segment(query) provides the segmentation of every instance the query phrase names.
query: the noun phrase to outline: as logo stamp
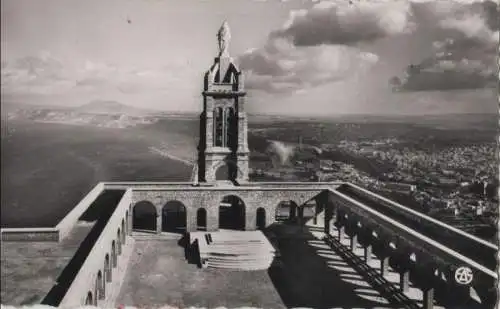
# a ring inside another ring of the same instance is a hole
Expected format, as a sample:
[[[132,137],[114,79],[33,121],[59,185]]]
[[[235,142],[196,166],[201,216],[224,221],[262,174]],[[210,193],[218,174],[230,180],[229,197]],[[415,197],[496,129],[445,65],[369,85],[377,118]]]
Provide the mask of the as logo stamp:
[[[459,267],[455,272],[455,279],[458,284],[466,285],[471,283],[473,279],[473,274],[472,270],[468,267],[462,266],[463,267]]]

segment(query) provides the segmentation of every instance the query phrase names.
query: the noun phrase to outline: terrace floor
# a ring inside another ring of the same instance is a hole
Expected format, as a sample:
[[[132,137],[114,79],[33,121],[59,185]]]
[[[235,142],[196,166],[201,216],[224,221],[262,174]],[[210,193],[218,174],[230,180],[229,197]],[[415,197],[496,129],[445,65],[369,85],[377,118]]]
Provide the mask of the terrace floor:
[[[81,243],[93,226],[93,222],[79,222],[74,228],[69,236],[60,243],[54,242],[2,242],[1,247],[1,300],[2,304],[18,306],[35,304],[40,303],[54,285],[59,275],[76,252]]]
[[[198,307],[213,308],[221,306],[233,308],[243,306],[270,308],[284,308],[279,295],[274,288],[266,271],[233,271],[213,269],[200,269],[194,264],[188,264],[184,255],[184,249],[178,243],[181,238],[173,239],[170,235],[162,239],[136,239],[135,246],[121,290],[117,300],[117,305],[126,305],[154,307],[167,305],[182,308],[194,306]]]
[[[280,251],[281,257],[277,258],[270,269],[263,271],[236,271],[216,269],[199,269],[195,264],[188,264],[184,256],[184,249],[179,244],[180,238],[174,239],[170,236],[162,239],[158,237],[154,239],[136,238],[135,247],[116,305],[130,305],[146,307],[173,306],[180,308],[195,307],[213,308],[218,307],[234,308],[239,307],[278,308],[304,307],[315,308],[397,308],[369,286],[363,278],[324,243],[306,230],[294,227],[282,226],[266,232],[271,241]],[[318,254],[328,252],[327,259]]]

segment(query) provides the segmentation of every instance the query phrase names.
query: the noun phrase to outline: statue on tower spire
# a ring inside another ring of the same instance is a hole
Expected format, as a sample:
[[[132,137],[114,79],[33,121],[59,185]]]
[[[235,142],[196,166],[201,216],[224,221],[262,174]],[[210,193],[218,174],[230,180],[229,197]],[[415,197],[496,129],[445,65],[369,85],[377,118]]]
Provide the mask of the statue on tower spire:
[[[228,50],[229,42],[231,38],[230,30],[227,21],[224,21],[218,32],[217,36],[218,40],[220,56],[228,56]]]

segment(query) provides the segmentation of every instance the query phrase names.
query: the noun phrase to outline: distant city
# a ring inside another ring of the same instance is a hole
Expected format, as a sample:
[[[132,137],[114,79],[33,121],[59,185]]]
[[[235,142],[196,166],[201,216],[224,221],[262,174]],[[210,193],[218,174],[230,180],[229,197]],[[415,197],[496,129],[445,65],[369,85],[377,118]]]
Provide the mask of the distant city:
[[[272,159],[272,164],[266,163],[266,155],[254,155],[257,162],[251,175],[257,179],[280,179],[302,181],[329,181],[340,180],[355,183],[463,230],[493,242],[496,233],[495,221],[498,216],[498,181],[494,163],[495,143],[481,142],[457,145],[444,143],[426,147],[405,139],[391,138],[358,141],[343,139],[331,144],[305,144],[299,136],[299,142],[287,144],[280,142],[272,142],[266,152],[275,153],[278,158]],[[257,129],[252,133],[264,137],[272,133]],[[346,127],[357,125],[345,124]]]

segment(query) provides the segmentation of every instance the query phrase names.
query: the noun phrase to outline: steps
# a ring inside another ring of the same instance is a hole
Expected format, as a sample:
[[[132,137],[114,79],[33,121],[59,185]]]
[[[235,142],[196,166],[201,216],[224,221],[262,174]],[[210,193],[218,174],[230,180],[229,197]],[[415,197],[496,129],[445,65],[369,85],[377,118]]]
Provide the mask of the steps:
[[[191,243],[197,241],[202,267],[207,268],[215,268],[233,270],[243,270],[247,271],[268,269],[273,261],[276,251],[261,231],[233,231],[223,230],[218,232],[197,232],[191,233],[190,238]]]

